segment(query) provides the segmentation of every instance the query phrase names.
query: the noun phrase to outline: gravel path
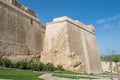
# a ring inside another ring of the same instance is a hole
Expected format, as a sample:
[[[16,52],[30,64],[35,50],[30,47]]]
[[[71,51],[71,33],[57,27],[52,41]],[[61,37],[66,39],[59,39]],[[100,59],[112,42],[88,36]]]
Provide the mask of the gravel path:
[[[41,76],[38,77],[41,78],[45,80],[77,80],[75,79],[62,78],[58,77],[53,77],[52,74],[48,73],[46,73]],[[78,79],[81,80],[112,80],[109,78],[102,78],[100,79]],[[115,80],[119,80],[116,78],[112,79]]]
[[[41,78],[45,80],[72,80],[74,79],[69,79],[56,77],[53,77],[52,74],[47,73],[45,74],[44,74],[41,76],[38,77]]]
[[[14,80],[12,79],[0,79],[1,80]]]

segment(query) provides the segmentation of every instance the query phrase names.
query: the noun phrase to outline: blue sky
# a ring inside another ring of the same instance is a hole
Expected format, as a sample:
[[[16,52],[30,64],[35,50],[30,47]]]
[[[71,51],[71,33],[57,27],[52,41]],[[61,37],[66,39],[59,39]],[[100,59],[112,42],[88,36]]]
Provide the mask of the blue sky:
[[[120,53],[120,0],[17,0],[26,6],[30,8],[36,12],[39,16],[40,21],[45,24],[45,23],[50,22],[51,22],[53,18],[55,18],[63,16],[67,16],[75,20],[78,20],[82,22],[87,25],[92,23],[93,24],[95,25],[96,31],[96,36],[99,49],[99,53],[102,54],[108,54],[112,53],[107,51],[108,47],[111,52],[111,50],[115,50],[116,53]]]

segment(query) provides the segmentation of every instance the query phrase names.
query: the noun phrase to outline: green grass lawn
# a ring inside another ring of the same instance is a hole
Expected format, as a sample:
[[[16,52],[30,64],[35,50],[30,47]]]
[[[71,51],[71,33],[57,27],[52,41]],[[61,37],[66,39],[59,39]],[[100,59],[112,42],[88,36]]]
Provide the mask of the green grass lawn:
[[[79,74],[81,73],[77,73],[69,71],[63,71],[59,73],[62,74]]]
[[[0,70],[0,79],[7,79],[20,80],[42,80],[44,79],[40,79],[37,77],[41,75],[44,73],[36,72],[28,71],[14,70]]]
[[[52,76],[64,78],[68,78],[75,79],[79,78],[86,79],[97,79],[92,77],[86,76],[78,76],[77,78],[77,74],[75,77],[75,75],[71,75],[59,74],[53,74]]]
[[[87,75],[96,76],[96,74],[89,74],[83,73],[79,73],[68,71],[63,71],[58,74],[67,74],[80,75]]]

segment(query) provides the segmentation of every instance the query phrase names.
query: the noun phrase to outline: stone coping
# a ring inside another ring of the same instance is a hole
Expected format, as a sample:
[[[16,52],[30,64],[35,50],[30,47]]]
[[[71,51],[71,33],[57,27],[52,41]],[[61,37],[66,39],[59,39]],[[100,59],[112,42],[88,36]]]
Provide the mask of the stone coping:
[[[81,22],[77,20],[73,20],[70,18],[66,16],[62,16],[64,17],[55,18],[54,17],[53,22],[47,23],[47,25],[56,23],[65,22],[66,21],[84,30],[88,32],[94,34],[92,35],[96,34],[94,32],[94,26],[93,25],[89,25],[87,26],[82,23]],[[91,26],[92,28],[88,27]],[[91,29],[93,28],[93,30]]]

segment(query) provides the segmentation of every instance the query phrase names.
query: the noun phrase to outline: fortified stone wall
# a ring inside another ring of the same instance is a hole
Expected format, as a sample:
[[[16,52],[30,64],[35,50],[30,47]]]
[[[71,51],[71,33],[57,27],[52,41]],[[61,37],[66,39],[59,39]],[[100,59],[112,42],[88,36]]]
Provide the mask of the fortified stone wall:
[[[0,59],[1,57],[2,56],[8,58],[15,62],[15,61],[26,60],[40,60],[45,63],[50,62],[54,64],[55,65],[63,65],[63,67],[67,70],[76,72],[91,73],[98,73],[102,72],[99,55],[94,32],[94,27],[93,25],[89,25],[87,26],[78,21],[75,21],[67,17],[58,18],[54,19],[52,23],[48,23],[46,26],[47,28],[45,32],[45,26],[41,24],[37,17],[37,15],[31,10],[23,5],[22,5],[15,0],[0,0]],[[45,36],[45,41],[44,38],[44,34]]]
[[[45,26],[41,24],[37,17],[36,17],[33,15],[32,15],[10,3],[5,1],[6,0],[0,0],[0,54],[3,55],[8,58],[14,61],[25,60],[36,59],[40,59],[40,54],[42,50],[43,46],[45,27]]]
[[[43,51],[41,55],[41,61],[45,63],[50,62],[51,62],[55,65],[63,65],[63,67],[67,70],[76,72],[97,73],[101,73],[102,71],[102,69],[98,52],[98,50],[95,37],[94,30],[94,26],[92,25],[85,26],[85,25],[78,21],[75,21],[67,17],[60,17],[62,18],[57,18],[53,20],[53,22],[47,24],[46,27],[46,31],[44,43],[44,47]]]

